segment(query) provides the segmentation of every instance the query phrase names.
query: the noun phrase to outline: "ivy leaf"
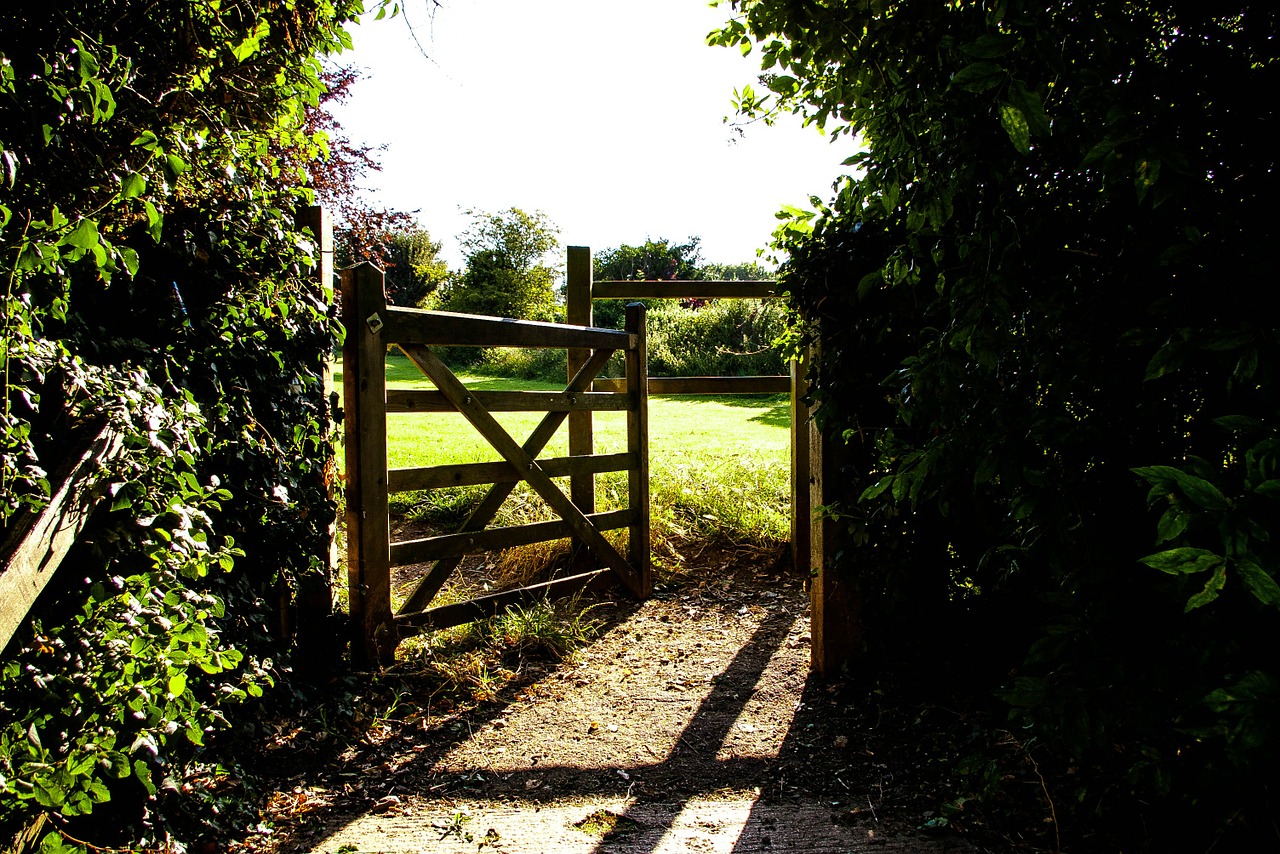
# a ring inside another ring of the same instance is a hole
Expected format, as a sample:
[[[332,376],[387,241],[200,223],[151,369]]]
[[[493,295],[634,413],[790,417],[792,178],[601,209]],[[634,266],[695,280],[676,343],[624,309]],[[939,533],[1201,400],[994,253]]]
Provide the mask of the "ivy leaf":
[[[73,230],[60,241],[61,244],[69,245],[87,251],[98,245],[99,239],[97,223],[91,219],[81,218]]]
[[[1030,128],[1026,117],[1019,108],[1009,103],[1001,103],[1000,108],[1000,117],[1001,123],[1015,148],[1021,153],[1030,153]]]
[[[134,198],[141,195],[146,190],[147,182],[145,178],[140,174],[136,172],[131,172],[122,179],[121,194],[121,199],[127,199]]]
[[[1142,558],[1140,562],[1154,569],[1173,575],[1191,574],[1213,569],[1225,561],[1224,557],[1204,549],[1188,547],[1180,547],[1167,550]]]

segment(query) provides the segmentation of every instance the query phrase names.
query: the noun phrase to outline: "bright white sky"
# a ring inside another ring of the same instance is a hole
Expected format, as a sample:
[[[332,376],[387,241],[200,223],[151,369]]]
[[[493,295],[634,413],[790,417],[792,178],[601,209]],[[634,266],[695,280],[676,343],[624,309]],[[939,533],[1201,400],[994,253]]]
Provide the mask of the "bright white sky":
[[[603,249],[655,238],[702,237],[703,261],[730,263],[756,260],[756,249],[766,246],[782,204],[808,206],[809,195],[825,196],[853,148],[846,137],[835,143],[790,117],[774,126],[750,125],[741,139],[722,119],[730,113],[733,88],[757,81],[757,54],[743,58],[737,50],[705,46],[705,35],[725,20],[729,8],[709,8],[704,0],[541,0],[446,0],[430,17],[427,0],[407,0],[407,18],[429,58],[422,55],[402,16],[352,27],[355,50],[338,58],[367,72],[337,115],[354,141],[389,146],[380,158],[384,169],[367,182],[378,204],[418,212],[418,221],[439,241],[452,268],[462,266],[456,237],[469,224],[464,208],[495,212],[512,207],[543,211],[560,229],[561,243]]]

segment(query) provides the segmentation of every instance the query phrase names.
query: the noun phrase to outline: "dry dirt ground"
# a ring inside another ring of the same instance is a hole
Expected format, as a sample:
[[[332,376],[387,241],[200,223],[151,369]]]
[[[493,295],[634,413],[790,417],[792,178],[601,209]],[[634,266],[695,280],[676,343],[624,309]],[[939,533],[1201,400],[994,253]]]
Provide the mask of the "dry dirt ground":
[[[992,846],[977,816],[969,817],[932,739],[954,742],[964,716],[931,703],[887,701],[875,684],[822,681],[809,674],[808,601],[800,579],[773,571],[768,562],[745,562],[721,553],[682,582],[663,584],[649,602],[603,599],[591,613],[604,622],[599,637],[569,660],[558,664],[527,663],[495,700],[441,713],[425,703],[413,714],[376,723],[359,741],[341,745],[321,731],[297,728],[266,754],[279,776],[260,831],[232,845],[232,850],[289,854],[293,852],[703,852],[945,852],[1022,849],[1019,839]]]

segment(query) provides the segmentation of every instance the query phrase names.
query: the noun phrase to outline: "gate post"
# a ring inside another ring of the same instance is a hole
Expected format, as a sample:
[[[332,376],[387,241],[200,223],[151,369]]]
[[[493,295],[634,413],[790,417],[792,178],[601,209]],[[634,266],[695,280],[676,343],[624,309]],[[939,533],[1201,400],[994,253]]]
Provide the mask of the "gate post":
[[[592,279],[592,258],[590,247],[568,246],[567,251],[566,282],[566,320],[570,325],[593,326]],[[570,456],[585,456],[593,454],[593,413],[589,411],[575,411],[568,414],[568,452]],[[584,514],[595,513],[595,490],[594,475],[590,473],[570,476],[570,498]],[[592,350],[585,348],[567,348],[567,379],[571,380],[590,357]]]
[[[860,654],[862,646],[861,597],[848,555],[852,548],[846,525],[826,512],[813,512],[816,508],[836,506],[856,500],[856,494],[851,496],[847,469],[852,454],[840,433],[832,436],[811,418],[806,432],[809,446],[811,528],[810,541],[810,557],[803,566],[810,581],[811,647],[811,670],[827,678],[835,677]],[[807,353],[816,360],[818,349],[815,345]]]
[[[335,642],[328,625],[334,609],[334,583],[339,567],[337,548],[337,519],[335,514],[328,523],[326,556],[321,577],[303,576],[297,582],[295,627],[298,652],[295,670],[316,676],[331,674],[338,664],[333,654]],[[317,204],[303,209],[298,218],[299,227],[311,230],[316,242],[316,283],[327,306],[333,304],[335,261],[332,213]],[[321,367],[324,397],[332,418],[336,414],[333,404],[334,383],[332,359],[327,354]],[[337,492],[340,488],[335,455],[328,463],[323,474],[325,489],[330,499],[337,502]]]
[[[387,316],[383,271],[367,262],[341,272],[343,322],[346,330],[343,352],[345,462],[347,481],[347,513],[349,604],[352,629],[352,661],[358,666],[369,666],[394,659],[396,640],[390,604],[390,536],[388,518],[387,480],[385,359],[386,347],[379,332]]]
[[[641,597],[646,598],[651,595],[653,582],[650,549],[650,511],[646,308],[643,303],[630,303],[625,308],[625,328],[636,340],[635,347],[626,350],[626,379],[629,404],[627,419],[628,431],[628,453],[632,459],[628,470],[629,504],[634,517],[629,532],[629,561],[639,577]]]

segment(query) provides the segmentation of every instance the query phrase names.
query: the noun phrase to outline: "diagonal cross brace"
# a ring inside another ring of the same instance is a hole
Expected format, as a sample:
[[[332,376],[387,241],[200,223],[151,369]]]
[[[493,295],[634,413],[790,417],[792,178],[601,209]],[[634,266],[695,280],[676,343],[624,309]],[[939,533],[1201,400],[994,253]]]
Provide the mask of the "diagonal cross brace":
[[[423,611],[461,560],[456,557],[438,559],[397,612],[401,615]],[[484,498],[461,527],[458,532],[482,531],[496,515],[502,504],[515,487],[516,483],[500,483],[492,486]],[[521,449],[530,458],[535,457],[553,437],[567,416],[568,412],[549,412],[532,432]],[[603,349],[594,351],[590,359],[575,375],[566,387],[566,392],[580,392],[588,389],[595,377],[606,365],[613,351]],[[410,350],[430,352],[420,345],[399,345],[425,374],[428,370],[417,362]]]
[[[435,384],[444,395],[472,424],[502,457],[519,471],[530,486],[615,573],[633,594],[643,597],[644,591],[639,575],[538,465],[535,459],[511,437],[486,408],[465,387],[433,352],[421,345],[401,345],[406,354]]]

